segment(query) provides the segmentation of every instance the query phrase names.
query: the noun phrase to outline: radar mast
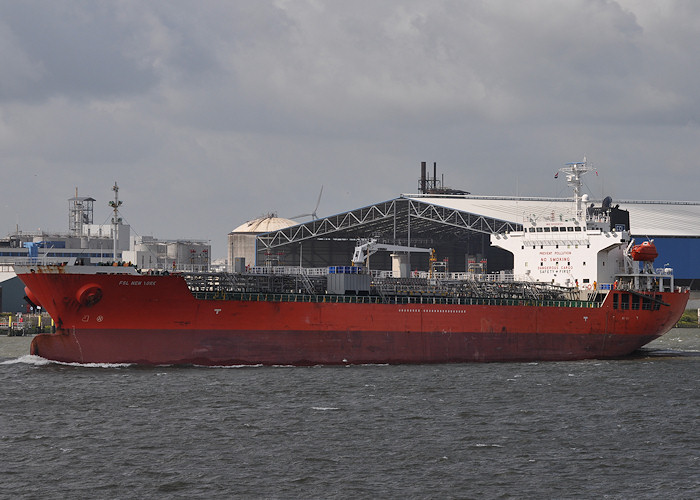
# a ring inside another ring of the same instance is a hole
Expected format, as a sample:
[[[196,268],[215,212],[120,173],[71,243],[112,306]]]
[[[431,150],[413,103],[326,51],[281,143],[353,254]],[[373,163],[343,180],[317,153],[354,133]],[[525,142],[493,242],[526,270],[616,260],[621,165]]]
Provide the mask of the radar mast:
[[[584,213],[584,209],[582,205],[582,198],[581,191],[582,183],[581,176],[593,169],[587,162],[585,155],[583,161],[567,163],[565,167],[559,169],[559,171],[565,174],[567,183],[574,190],[574,200],[576,219],[580,221],[585,221]]]

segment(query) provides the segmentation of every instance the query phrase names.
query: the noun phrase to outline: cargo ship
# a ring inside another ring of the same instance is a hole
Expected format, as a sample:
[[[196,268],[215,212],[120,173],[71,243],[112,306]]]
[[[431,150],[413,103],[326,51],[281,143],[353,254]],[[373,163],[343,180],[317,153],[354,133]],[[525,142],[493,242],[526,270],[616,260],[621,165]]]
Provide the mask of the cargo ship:
[[[351,266],[337,266],[319,269],[255,267],[240,272],[196,273],[143,270],[130,265],[80,265],[76,262],[32,263],[14,266],[30,301],[48,310],[56,325],[56,333],[36,335],[31,345],[31,354],[60,362],[164,365],[183,364],[215,366],[248,365],[313,365],[541,361],[617,358],[628,355],[671,329],[683,313],[690,293],[674,285],[672,270],[652,267],[657,254],[652,241],[635,245],[629,234],[629,214],[606,200],[597,208],[581,192],[581,176],[590,169],[585,161],[568,164],[561,170],[575,191],[570,213],[523,217],[522,231],[491,235],[491,243],[514,253],[514,272],[490,274],[447,274],[434,269],[406,274],[369,271],[368,258],[375,251],[409,252],[432,251],[427,249],[394,246],[367,239],[358,242]]]

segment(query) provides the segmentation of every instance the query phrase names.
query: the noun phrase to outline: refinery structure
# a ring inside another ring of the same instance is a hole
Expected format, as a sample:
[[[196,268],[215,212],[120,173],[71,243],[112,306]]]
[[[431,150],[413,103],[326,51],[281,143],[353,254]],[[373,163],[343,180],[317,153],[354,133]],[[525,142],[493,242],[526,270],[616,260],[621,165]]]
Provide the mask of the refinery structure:
[[[131,227],[123,221],[119,213],[119,208],[122,204],[118,197],[119,186],[115,183],[113,187],[114,199],[108,203],[113,212],[110,224],[94,224],[94,198],[79,196],[76,188],[76,195],[68,200],[68,233],[30,232],[18,230],[0,241],[0,264],[9,265],[23,259],[31,259],[59,261],[63,260],[80,259],[97,264],[111,264],[117,262],[130,262],[144,269],[176,270],[202,272],[208,271],[211,263],[209,242],[201,240],[161,240],[151,236],[140,236],[132,235]]]

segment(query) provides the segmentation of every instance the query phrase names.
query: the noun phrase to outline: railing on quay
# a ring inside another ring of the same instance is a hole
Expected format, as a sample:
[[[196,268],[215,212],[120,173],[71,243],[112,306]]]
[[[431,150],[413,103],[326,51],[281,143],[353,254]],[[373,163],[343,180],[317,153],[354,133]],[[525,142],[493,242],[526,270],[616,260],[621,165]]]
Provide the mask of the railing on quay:
[[[6,314],[0,315],[0,331],[6,335],[11,336],[16,336],[31,335],[51,331],[54,325],[50,316],[46,313],[21,313],[17,314]]]

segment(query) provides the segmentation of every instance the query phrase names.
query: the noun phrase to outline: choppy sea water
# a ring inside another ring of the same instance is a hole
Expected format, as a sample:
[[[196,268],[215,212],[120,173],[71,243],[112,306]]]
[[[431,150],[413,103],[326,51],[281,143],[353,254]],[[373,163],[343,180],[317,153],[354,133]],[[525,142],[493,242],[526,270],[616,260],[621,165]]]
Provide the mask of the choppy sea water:
[[[700,498],[700,331],[674,330],[636,356],[614,361],[397,366],[204,368],[198,367],[73,366],[53,363],[31,356],[0,360],[0,498],[331,498]]]

